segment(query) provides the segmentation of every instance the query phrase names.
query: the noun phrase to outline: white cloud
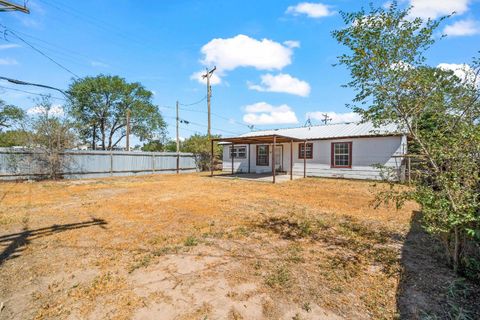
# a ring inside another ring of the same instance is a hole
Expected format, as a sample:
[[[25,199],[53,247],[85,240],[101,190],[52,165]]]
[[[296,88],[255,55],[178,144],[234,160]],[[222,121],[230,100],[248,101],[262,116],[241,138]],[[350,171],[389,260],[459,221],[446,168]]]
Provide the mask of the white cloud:
[[[2,44],[4,45],[0,45],[0,50],[5,50],[15,48],[17,48],[22,47],[20,45],[16,44]]]
[[[319,18],[333,15],[335,12],[331,10],[331,6],[326,5],[321,3],[303,2],[293,6],[289,6],[286,11],[286,13],[296,15],[304,14],[311,18]]]
[[[190,78],[191,80],[195,80],[202,84],[205,84],[206,86],[206,78],[203,78],[202,75],[203,75],[207,72],[205,71],[200,71],[191,75]],[[217,85],[221,83],[222,82],[220,76],[216,73],[214,72],[210,78],[210,84],[213,85]]]
[[[262,125],[285,124],[294,124],[299,122],[296,116],[294,111],[287,105],[283,104],[279,106],[274,106],[269,104],[265,102],[260,102],[245,106],[245,111],[247,112],[243,117],[243,121],[246,123],[256,125]]]
[[[105,63],[98,61],[90,61],[90,65],[93,67],[100,67],[105,68],[109,67],[109,65]]]
[[[309,84],[306,82],[293,77],[288,74],[281,73],[276,75],[266,74],[261,76],[261,85],[252,84],[248,84],[249,89],[258,91],[263,92],[280,92],[298,95],[306,98],[309,94],[311,89]]]
[[[253,67],[260,70],[279,70],[291,63],[291,59],[293,52],[292,47],[283,45],[280,43],[267,39],[257,40],[241,34],[234,37],[225,39],[221,38],[213,39],[202,47],[201,51],[204,56],[202,60],[202,64],[209,66],[217,65],[217,71],[221,74],[226,71],[233,70],[239,67]]]
[[[361,116],[359,114],[352,112],[341,113],[333,112],[334,111],[328,112],[317,111],[315,112],[308,112],[305,117],[316,120],[321,121],[324,119],[324,115],[327,114],[328,117],[332,119],[329,123],[337,123],[354,122],[358,122],[361,120]]]
[[[48,111],[45,107],[41,106],[36,106],[31,108],[27,110],[27,114],[35,116],[38,115],[43,115],[47,113],[47,110],[50,116],[60,117],[64,115],[64,111],[62,106],[60,105],[52,105],[50,109]]]
[[[449,70],[453,71],[456,76],[463,82],[472,84],[476,81],[477,85],[479,85],[480,83],[480,79],[476,79],[475,69],[474,71],[469,65],[465,64],[455,64],[441,63],[436,67],[445,70]]]
[[[469,19],[465,20],[463,20],[457,21],[451,25],[447,25],[444,29],[444,33],[448,35],[449,36],[468,36],[478,34],[480,33],[480,25],[477,21]]]
[[[298,41],[292,40],[288,40],[283,42],[284,45],[290,48],[299,48],[300,46],[300,42]]]
[[[18,64],[17,60],[9,58],[0,58],[0,65],[18,65],[19,63]]]
[[[459,15],[463,14],[468,10],[468,6],[471,0],[410,0],[410,5],[413,7],[410,13],[411,16],[423,18],[436,18],[444,15],[448,15],[454,12]]]

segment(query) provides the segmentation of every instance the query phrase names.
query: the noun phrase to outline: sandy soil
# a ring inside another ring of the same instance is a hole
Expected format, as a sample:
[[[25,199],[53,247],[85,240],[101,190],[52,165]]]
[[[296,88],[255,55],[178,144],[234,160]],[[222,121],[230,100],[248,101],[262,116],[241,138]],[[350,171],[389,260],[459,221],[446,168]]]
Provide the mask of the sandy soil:
[[[402,258],[413,212],[419,208],[410,202],[401,211],[386,207],[375,210],[371,206],[373,186],[371,182],[321,179],[302,179],[275,185],[239,180],[212,179],[201,174],[163,175],[54,182],[0,183],[0,319],[315,319],[393,319],[402,314],[399,292],[403,270]],[[428,306],[428,292],[420,292],[418,296],[426,301],[419,309]]]

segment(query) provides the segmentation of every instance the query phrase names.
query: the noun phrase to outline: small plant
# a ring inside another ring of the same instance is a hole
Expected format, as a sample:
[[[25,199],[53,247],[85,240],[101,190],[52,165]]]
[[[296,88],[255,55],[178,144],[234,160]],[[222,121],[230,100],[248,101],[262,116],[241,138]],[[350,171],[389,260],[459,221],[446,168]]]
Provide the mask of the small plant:
[[[184,245],[190,247],[198,245],[198,241],[196,237],[192,236],[188,236],[190,237],[187,237],[184,243]]]
[[[307,312],[310,312],[311,310],[311,306],[309,302],[306,302],[302,305],[302,309]]]
[[[141,268],[146,267],[150,264],[152,257],[151,255],[145,255],[139,260],[135,261],[135,263],[131,265],[128,271],[130,273],[131,273],[137,269]]]
[[[275,270],[266,277],[265,282],[267,285],[273,288],[277,287],[281,287],[284,288],[289,286],[290,278],[290,273],[288,269],[284,266],[278,266],[280,267],[275,268]]]
[[[304,221],[300,221],[298,225],[299,226],[300,236],[302,237],[306,237],[312,235],[314,230],[313,229],[311,221],[307,220],[302,220]]]

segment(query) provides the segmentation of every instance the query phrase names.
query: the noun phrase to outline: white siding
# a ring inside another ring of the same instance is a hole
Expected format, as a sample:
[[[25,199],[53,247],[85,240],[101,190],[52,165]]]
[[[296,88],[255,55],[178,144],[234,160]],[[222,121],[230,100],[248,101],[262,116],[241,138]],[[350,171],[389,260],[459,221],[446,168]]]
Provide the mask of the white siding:
[[[381,171],[373,165],[379,164],[401,170],[401,158],[392,156],[403,154],[406,149],[406,136],[389,136],[387,137],[354,138],[348,139],[318,140],[309,142],[313,143],[313,159],[307,159],[307,176],[334,177],[358,179],[379,179]],[[334,142],[352,142],[352,168],[331,168],[331,144]],[[271,172],[272,158],[271,160],[272,144],[269,149],[270,155],[269,166],[256,166],[256,145],[252,144],[247,152],[250,152],[250,172],[255,173]],[[299,143],[293,143],[293,173],[296,175],[303,175],[303,159],[298,159],[298,147]],[[289,172],[290,170],[290,143],[283,144],[283,170]],[[246,159],[234,159],[234,172],[248,172],[248,153]],[[223,170],[226,172],[231,172],[232,164],[229,154],[229,145],[225,145],[223,156]]]

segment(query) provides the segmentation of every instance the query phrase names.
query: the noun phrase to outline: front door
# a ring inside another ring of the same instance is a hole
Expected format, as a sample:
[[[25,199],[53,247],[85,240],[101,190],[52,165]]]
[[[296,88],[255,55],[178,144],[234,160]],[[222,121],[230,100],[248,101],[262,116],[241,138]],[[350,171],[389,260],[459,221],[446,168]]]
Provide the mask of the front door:
[[[277,171],[282,171],[283,169],[283,146],[281,145],[277,146],[276,145],[275,154],[275,167]]]

